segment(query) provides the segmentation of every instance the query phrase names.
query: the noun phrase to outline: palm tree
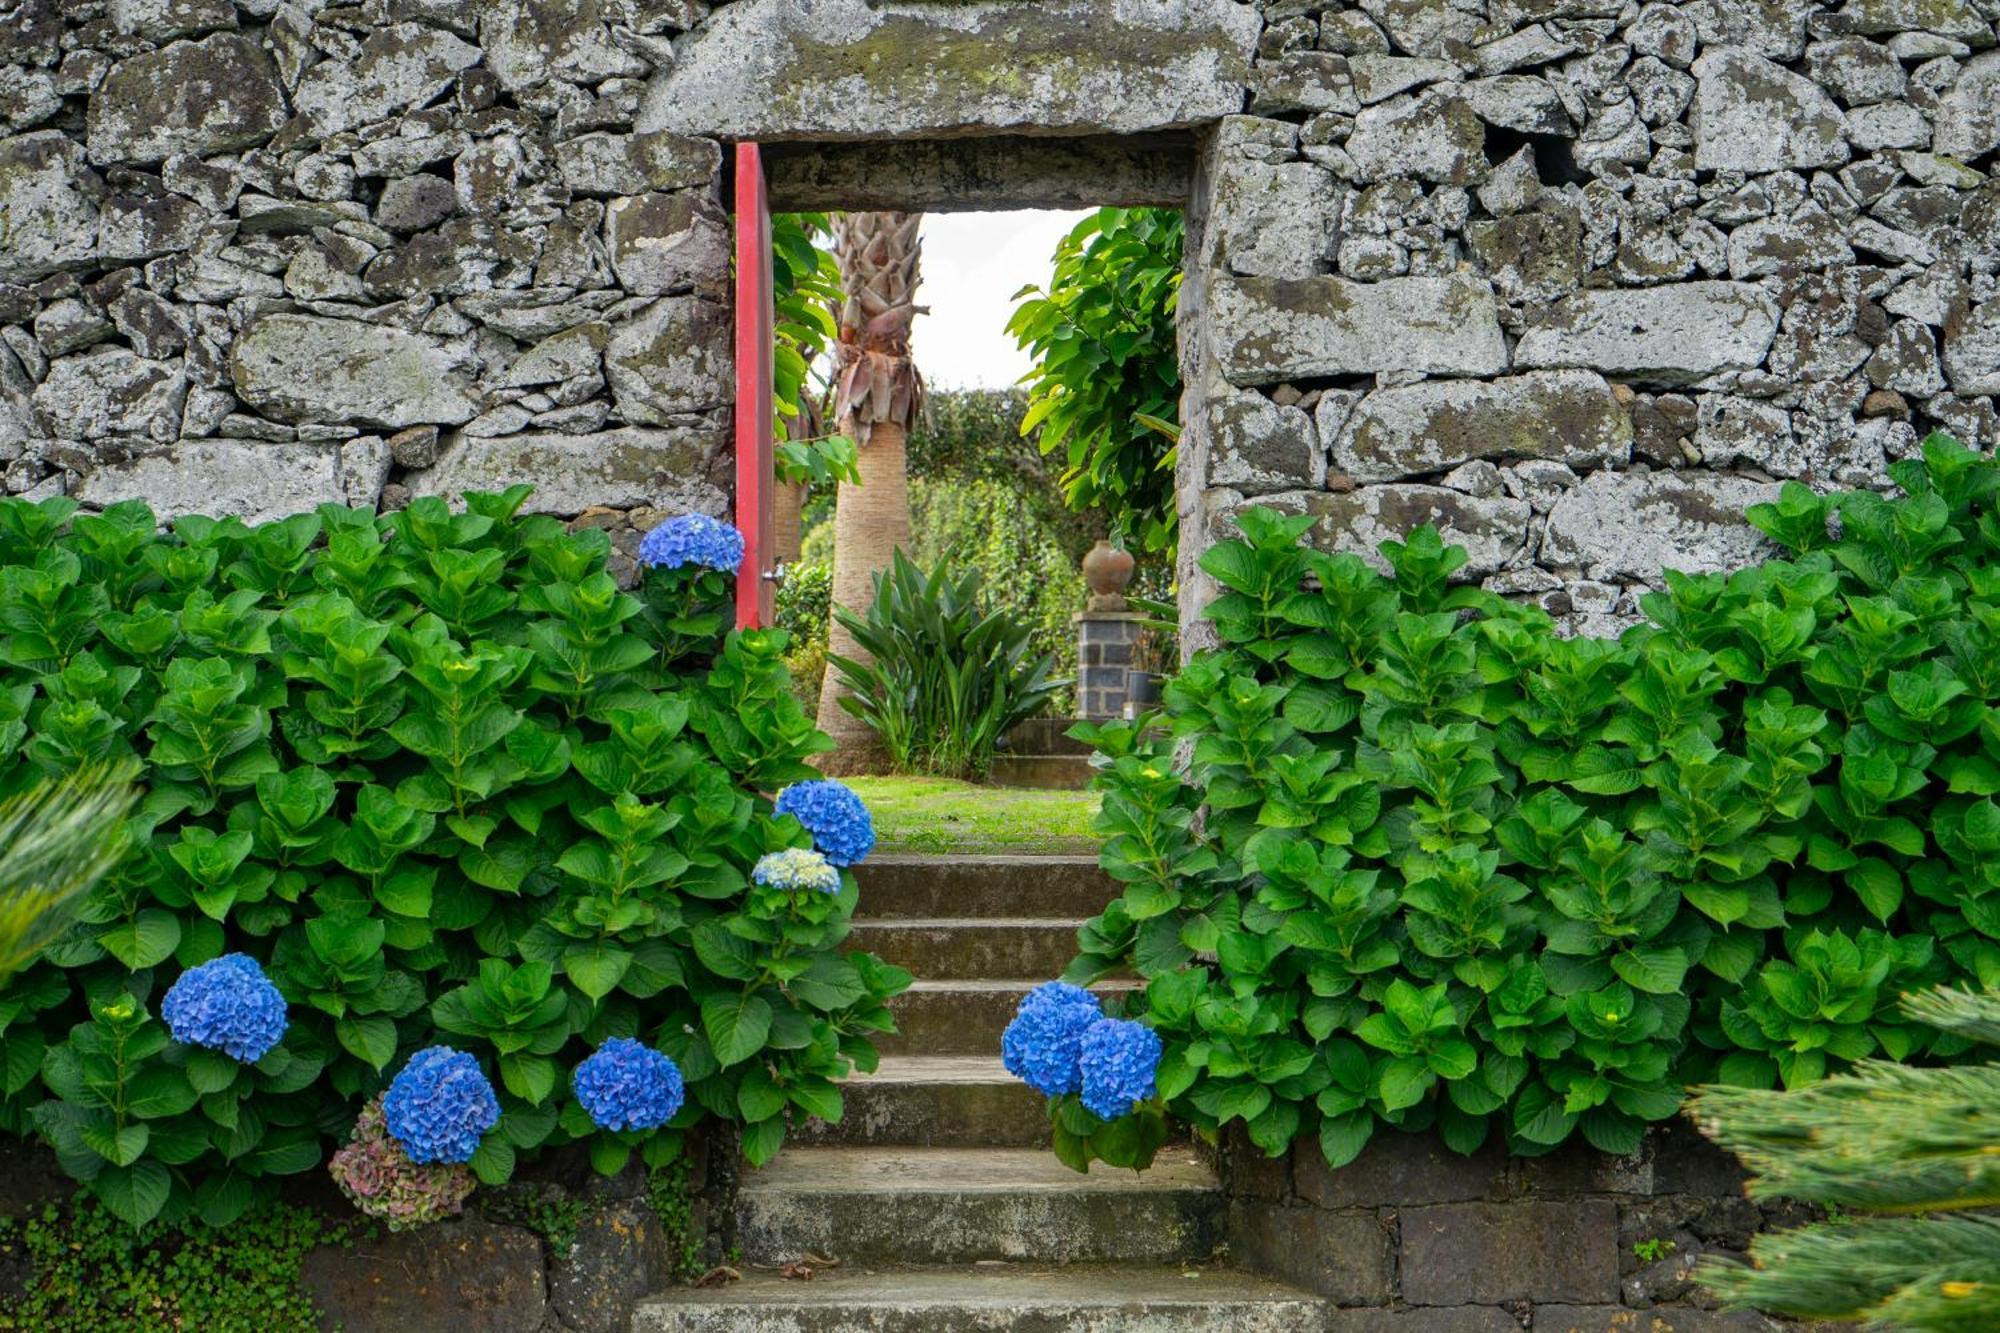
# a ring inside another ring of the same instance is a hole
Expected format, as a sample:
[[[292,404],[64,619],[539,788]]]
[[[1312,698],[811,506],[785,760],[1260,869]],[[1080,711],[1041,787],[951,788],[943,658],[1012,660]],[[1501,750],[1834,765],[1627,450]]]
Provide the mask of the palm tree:
[[[922,385],[910,353],[911,323],[920,310],[913,301],[920,278],[919,213],[866,212],[846,214],[835,223],[835,246],[845,293],[839,312],[833,414],[838,430],[859,444],[858,485],[842,482],[837,494],[832,604],[863,616],[872,602],[874,575],[889,568],[894,551],[909,544],[910,522],[906,467],[907,431],[921,405]],[[868,725],[840,704],[847,692],[837,672],[827,672],[820,699],[817,723],[837,744],[820,762],[827,772],[858,772],[881,763],[881,749]],[[865,661],[867,655],[836,616],[829,633],[829,653]]]

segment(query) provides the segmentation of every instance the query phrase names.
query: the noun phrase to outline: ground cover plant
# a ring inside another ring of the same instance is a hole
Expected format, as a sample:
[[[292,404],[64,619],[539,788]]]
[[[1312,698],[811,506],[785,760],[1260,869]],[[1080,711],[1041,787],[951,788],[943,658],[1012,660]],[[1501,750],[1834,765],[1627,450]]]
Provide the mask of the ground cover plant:
[[[163,533],[139,502],[81,516],[69,500],[0,501],[0,796],[95,764],[138,762],[145,795],[127,824],[135,849],[87,896],[75,927],[0,992],[0,1130],[41,1137],[115,1217],[225,1224],[346,1141],[371,1107],[339,1178],[352,1197],[395,1223],[449,1211],[470,1175],[493,1185],[540,1147],[580,1143],[601,1170],[673,1158],[683,1129],[705,1117],[738,1123],[751,1161],[773,1155],[792,1116],[841,1114],[836,1078],[876,1059],[867,1035],[890,1024],[884,1002],[908,976],[841,947],[857,892],[848,866],[867,843],[866,810],[823,790],[805,759],[828,744],[787,690],[780,632],[727,633],[729,594],[742,540],[724,523],[688,515],[646,535],[642,588],[621,592],[606,569],[607,539],[519,513],[526,487],[382,515],[332,507],[259,527],[190,516]]]
[[[1096,792],[998,787],[945,778],[876,776],[848,778],[847,782],[868,804],[883,851],[930,854],[1095,854],[1100,842],[1092,827],[1100,804]]]
[[[2000,983],[2000,547],[2000,465],[1936,436],[1891,473],[1906,494],[1817,496],[1796,483],[1748,516],[1789,554],[1731,576],[1670,574],[1642,603],[1648,621],[1616,641],[1558,640],[1546,615],[1451,580],[1466,558],[1427,528],[1381,548],[1392,572],[1300,547],[1310,521],[1252,508],[1201,563],[1224,590],[1208,611],[1222,642],[1166,685],[1163,735],[1124,723],[1077,729],[1103,751],[1103,863],[1124,893],[1084,929],[1071,983],[1131,968],[1147,982],[1132,1013],[1163,1038],[1153,1102],[1209,1132],[1236,1121],[1269,1153],[1311,1136],[1335,1166],[1353,1159],[1378,1126],[1435,1130],[1462,1152],[1498,1135],[1515,1154],[1543,1153],[1576,1135],[1611,1153],[1634,1149],[1646,1125],[1675,1114],[1688,1083],[1802,1086],[1867,1058],[1952,1061],[1967,1040],[1914,1022],[1897,1007],[1899,994],[1937,981]],[[1103,1124],[1059,1098],[1057,1148],[1078,1159]]]

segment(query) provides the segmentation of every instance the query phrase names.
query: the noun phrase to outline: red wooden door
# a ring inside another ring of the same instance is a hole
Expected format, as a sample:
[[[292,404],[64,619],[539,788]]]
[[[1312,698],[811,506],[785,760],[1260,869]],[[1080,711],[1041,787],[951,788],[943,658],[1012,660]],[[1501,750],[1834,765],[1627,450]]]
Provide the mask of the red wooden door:
[[[759,148],[755,143],[740,143],[735,148],[735,261],[736,273],[735,378],[736,524],[745,539],[745,552],[736,587],[736,623],[741,629],[772,623],[773,559],[774,422],[773,418],[774,322],[770,217]]]

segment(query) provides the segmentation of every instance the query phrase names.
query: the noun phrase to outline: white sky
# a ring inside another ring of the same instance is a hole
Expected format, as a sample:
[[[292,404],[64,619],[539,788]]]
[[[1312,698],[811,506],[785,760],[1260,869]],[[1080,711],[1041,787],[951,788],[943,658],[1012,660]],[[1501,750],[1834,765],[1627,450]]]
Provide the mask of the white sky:
[[[1013,211],[1008,212],[927,214],[921,224],[922,270],[917,302],[931,309],[912,326],[912,350],[926,383],[937,388],[1001,388],[1012,384],[1029,370],[1029,360],[1005,331],[1014,293],[1027,284],[1046,285],[1056,244],[1087,212]]]

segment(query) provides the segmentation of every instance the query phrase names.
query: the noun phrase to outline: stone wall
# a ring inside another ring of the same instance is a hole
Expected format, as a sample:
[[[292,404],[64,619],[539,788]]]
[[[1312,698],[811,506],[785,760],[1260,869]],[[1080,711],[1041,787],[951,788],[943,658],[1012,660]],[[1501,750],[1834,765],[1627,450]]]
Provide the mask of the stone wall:
[[[1331,1171],[1314,1143],[1297,1144],[1288,1158],[1272,1161],[1237,1136],[1224,1154],[1225,1184],[1231,1196],[1227,1239],[1233,1260],[1327,1296],[1343,1307],[1353,1327],[1379,1333],[1512,1333],[1524,1327],[1582,1333],[1650,1330],[1654,1333],[1747,1333],[1776,1326],[1753,1314],[1721,1314],[1689,1275],[1703,1255],[1739,1256],[1756,1230],[1805,1220],[1796,1205],[1761,1206],[1742,1197],[1742,1173],[1733,1160],[1682,1125],[1653,1130],[1637,1154],[1616,1159],[1575,1144],[1544,1158],[1511,1159],[1492,1146],[1469,1158],[1454,1154],[1433,1137],[1381,1131],[1353,1164]]]
[[[633,129],[649,78],[673,62],[673,40],[707,8],[693,0],[362,0],[5,0],[0,10],[0,464],[9,493],[70,493],[89,505],[142,496],[166,514],[198,510],[264,518],[329,501],[363,504],[534,480],[537,508],[573,515],[592,507],[722,510],[727,500],[731,362],[727,219],[720,205],[721,148],[711,139]]]
[[[1245,116],[1223,119],[1207,152],[1208,219],[1189,256],[1199,302],[1184,333],[1189,376],[1182,469],[1184,613],[1210,594],[1193,560],[1248,502],[1317,516],[1321,544],[1374,557],[1376,543],[1429,520],[1472,554],[1465,574],[1498,591],[1540,599],[1570,632],[1615,632],[1662,567],[1715,571],[1756,560],[1764,546],[1736,515],[1790,478],[1821,488],[1886,485],[1885,469],[1935,427],[1992,449],[2000,384],[2000,73],[1995,0],[1361,0],[1350,5],[1268,0]]]

